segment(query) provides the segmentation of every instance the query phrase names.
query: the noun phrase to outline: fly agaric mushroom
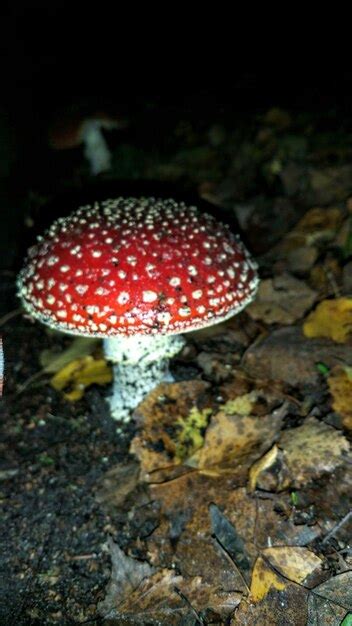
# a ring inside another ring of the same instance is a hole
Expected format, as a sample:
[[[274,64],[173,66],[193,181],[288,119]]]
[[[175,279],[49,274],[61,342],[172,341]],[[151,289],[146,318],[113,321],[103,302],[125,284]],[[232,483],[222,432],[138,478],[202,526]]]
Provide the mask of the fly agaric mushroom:
[[[221,322],[239,312],[253,299],[258,283],[256,266],[238,237],[211,216],[183,203],[151,198],[118,198],[79,208],[68,217],[57,220],[48,231],[29,252],[28,260],[18,279],[19,293],[27,313],[54,329],[77,335],[103,337],[106,357],[114,363],[114,387],[111,402],[112,416],[125,421],[145,395],[161,381],[170,380],[168,367],[169,359],[179,352],[185,341],[181,334]]]
[[[78,115],[70,117],[65,116],[54,124],[49,131],[49,142],[52,148],[56,150],[60,150],[74,148],[83,144],[84,148],[84,154],[90,165],[90,170],[92,175],[97,175],[103,172],[109,171],[111,167],[111,154],[109,148],[102,131],[107,130],[126,128],[126,124],[123,120],[102,112],[86,116],[82,115]]]

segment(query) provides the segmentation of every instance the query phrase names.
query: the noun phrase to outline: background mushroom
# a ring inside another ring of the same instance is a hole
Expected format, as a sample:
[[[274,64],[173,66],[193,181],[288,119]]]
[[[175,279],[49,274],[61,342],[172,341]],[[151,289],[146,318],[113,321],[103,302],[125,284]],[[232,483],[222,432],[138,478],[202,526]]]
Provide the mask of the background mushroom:
[[[18,281],[19,294],[28,313],[49,326],[70,334],[103,337],[106,357],[114,363],[114,386],[111,402],[112,416],[125,421],[147,392],[163,380],[169,380],[168,361],[181,349],[184,340],[180,334],[221,322],[239,312],[253,299],[258,283],[256,267],[239,238],[231,233],[228,227],[194,207],[168,200],[149,198],[117,198],[82,207],[65,218],[58,219],[31,250]]]
[[[93,176],[111,170],[112,156],[103,131],[126,128],[126,122],[116,116],[102,112],[88,114],[83,114],[61,115],[59,119],[53,123],[49,131],[49,142],[52,148],[56,150],[61,150],[73,148],[83,145],[84,149],[84,154],[90,165],[90,171]]]

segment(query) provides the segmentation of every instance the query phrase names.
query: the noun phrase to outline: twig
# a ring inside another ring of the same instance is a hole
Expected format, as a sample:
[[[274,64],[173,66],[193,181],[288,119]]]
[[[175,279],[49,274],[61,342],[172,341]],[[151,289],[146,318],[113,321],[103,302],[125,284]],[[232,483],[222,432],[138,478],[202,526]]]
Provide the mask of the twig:
[[[25,382],[20,385],[14,394],[15,397],[22,394],[27,388],[29,386],[38,379],[45,376],[46,372],[44,370],[40,370],[42,371],[37,372],[28,378]]]
[[[322,541],[322,545],[323,544],[329,541],[334,534],[339,531],[342,526],[352,517],[352,510],[350,510],[328,533],[324,538]]]
[[[217,543],[220,548],[227,559],[236,570],[240,577],[244,585],[248,595],[250,595],[250,590],[248,585],[243,575],[236,562],[226,548],[215,534],[213,534],[212,537]]]
[[[188,599],[182,592],[182,591],[175,586],[174,588],[174,592],[178,594],[180,598],[184,601],[191,610],[195,617],[198,623],[204,626],[205,623],[203,619],[192,605]]]

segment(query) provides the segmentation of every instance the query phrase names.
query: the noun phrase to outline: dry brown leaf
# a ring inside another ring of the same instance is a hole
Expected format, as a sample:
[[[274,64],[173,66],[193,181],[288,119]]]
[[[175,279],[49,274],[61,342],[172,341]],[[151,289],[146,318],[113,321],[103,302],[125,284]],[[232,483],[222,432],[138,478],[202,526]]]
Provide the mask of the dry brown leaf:
[[[177,425],[179,418],[187,418],[209,385],[203,381],[195,380],[176,383],[163,383],[150,393],[147,397],[137,408],[136,415],[139,420],[143,420],[143,426],[131,442],[130,451],[137,456],[141,464],[142,475],[146,479],[151,472],[180,463],[180,459],[176,457],[177,447],[177,435],[181,428]]]
[[[97,501],[105,506],[109,510],[115,510],[122,505],[130,493],[134,490],[138,483],[140,470],[137,461],[125,462],[113,467],[106,472],[96,484],[97,488],[95,494]]]
[[[338,298],[331,300],[325,300],[319,304],[315,310],[310,314],[303,325],[303,329],[305,336],[309,338],[320,337],[327,337],[339,343],[346,343],[352,336],[352,298]]]
[[[299,245],[313,245],[322,240],[326,241],[332,239],[343,221],[343,212],[338,207],[322,208],[317,207],[309,210],[297,224],[293,230],[285,237],[286,242],[291,244],[295,249]]]
[[[247,598],[242,600],[230,623],[231,626],[307,626],[307,604],[306,600],[307,592],[304,588],[292,583],[287,582],[284,591],[275,590],[274,586],[260,602],[252,602]]]
[[[101,614],[108,613],[115,607],[122,603],[124,599],[130,595],[141,583],[145,579],[153,575],[155,571],[146,561],[140,561],[129,556],[109,537],[107,547],[109,551],[112,565],[110,580],[108,584],[104,600],[100,603],[99,610]]]
[[[304,313],[310,308],[316,300],[317,294],[309,287],[303,281],[299,280],[288,274],[283,275],[261,281],[255,301],[248,306],[247,312],[254,320],[262,320],[269,324],[275,323],[290,324],[303,317]]]
[[[288,268],[291,272],[298,273],[305,273],[309,271],[313,266],[317,259],[319,254],[318,248],[313,246],[302,246],[289,251],[286,256]]]
[[[223,410],[213,416],[206,432],[203,447],[189,460],[189,464],[200,469],[210,468],[220,470],[232,466],[241,459],[254,453],[256,457],[260,456],[273,442],[281,428],[283,415],[279,413],[275,415],[256,416],[252,415],[229,415]]]
[[[289,328],[281,328],[274,331],[260,342],[256,342],[246,351],[243,362],[246,372],[254,378],[270,379],[276,381],[284,381],[291,385],[298,385],[315,384],[319,382],[320,374],[315,364],[322,362],[330,368],[342,362],[352,365],[352,351],[350,346],[334,343],[327,339],[306,339],[299,328],[293,327]]]
[[[83,396],[86,388],[93,384],[105,385],[112,381],[112,369],[104,359],[95,359],[91,356],[87,356],[76,359],[65,366],[59,371],[55,375],[50,381],[53,388],[59,391],[69,388],[64,394],[65,398],[70,401],[77,401]]]
[[[346,429],[352,430],[352,367],[344,367],[336,366],[329,375],[328,380],[329,389],[333,399],[332,406],[333,410],[337,412],[342,417],[342,422]]]
[[[220,534],[211,517],[211,511],[216,507],[235,530],[235,534],[242,542],[249,565],[253,566],[259,550],[266,547],[269,535],[273,545],[304,545],[316,538],[321,531],[317,525],[308,526],[295,524],[293,518],[277,514],[275,499],[255,499],[246,492],[245,485],[247,477],[247,467],[239,465],[230,472],[213,477],[197,472],[193,472],[171,481],[149,487],[152,502],[159,503],[158,526],[148,538],[148,552],[151,563],[156,567],[177,567],[184,577],[200,575],[204,581],[221,586],[225,589],[245,590],[243,580],[246,576],[246,571],[242,572],[242,579],[234,561],[238,560],[238,567],[243,564],[238,558],[238,542],[234,542],[233,533]],[[221,541],[225,543],[228,554],[233,554],[231,559],[213,540],[214,528]]]
[[[310,591],[308,602],[308,617],[307,626],[341,626],[350,623],[350,621],[345,622],[344,618],[348,612],[352,612],[352,571],[346,571],[333,577],[319,585]]]
[[[99,605],[99,613],[106,620],[111,620],[115,623],[142,624],[168,624],[177,626],[183,618],[198,611],[209,609],[225,620],[240,603],[240,594],[232,590],[226,591],[213,585],[204,582],[200,576],[184,577],[173,570],[164,568],[156,572],[147,562],[139,561],[128,556],[115,544],[110,540],[109,545],[112,563],[112,571],[105,598]]]
[[[285,462],[288,468],[293,486],[298,487],[317,478],[327,472],[333,472],[335,468],[344,463],[344,453],[347,453],[349,449],[349,444],[346,438],[338,431],[323,422],[319,422],[316,418],[310,416],[303,425],[293,429],[283,431],[277,446],[283,450]]]
[[[249,476],[248,490],[250,494],[255,490],[259,477],[263,472],[269,468],[276,462],[279,452],[278,448],[275,443],[274,445],[266,454],[253,464],[250,469]]]
[[[209,609],[225,620],[240,603],[240,594],[233,591],[225,593],[221,590],[203,583],[201,577],[184,578],[173,570],[164,570],[159,571],[148,579],[144,580],[136,590],[114,611],[109,616],[121,619],[121,623],[128,619],[128,623],[137,625],[148,624],[165,624],[177,626],[187,616],[194,617],[195,612],[203,611]]]
[[[333,239],[343,220],[343,211],[336,207],[324,208],[315,207],[309,210],[275,248],[276,255],[283,255],[284,258],[292,252],[300,249],[304,250],[310,247],[314,249],[322,243]]]
[[[274,569],[292,582],[301,583],[305,580],[322,565],[323,561],[315,554],[307,548],[303,546],[278,546],[264,549],[262,552],[263,557],[272,565]]]
[[[227,402],[216,415],[210,417],[211,409],[195,409],[197,403],[209,385],[201,381],[188,382],[162,385],[152,392],[138,408],[139,415],[144,415],[143,427],[132,441],[130,451],[136,455],[140,461],[144,478],[150,480],[152,472],[155,481],[155,472],[182,464],[210,472],[225,471],[245,458],[248,464],[263,453],[272,443],[280,430],[285,410],[283,406],[272,414],[268,412],[267,404],[255,390]],[[251,410],[262,412],[266,411],[265,415],[250,415]]]

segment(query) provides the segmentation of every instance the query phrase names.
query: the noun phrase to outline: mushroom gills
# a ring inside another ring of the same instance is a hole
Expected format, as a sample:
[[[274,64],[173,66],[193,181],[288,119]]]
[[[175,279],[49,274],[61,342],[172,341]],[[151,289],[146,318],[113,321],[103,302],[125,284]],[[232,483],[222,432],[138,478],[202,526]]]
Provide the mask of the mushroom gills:
[[[127,337],[114,337],[103,339],[105,357],[113,363],[114,374],[113,391],[109,399],[112,417],[117,420],[126,422],[130,420],[133,411],[149,392],[162,382],[172,382],[173,378],[169,370],[169,359],[176,355],[186,343],[182,335],[168,335],[152,336],[135,335]]]

